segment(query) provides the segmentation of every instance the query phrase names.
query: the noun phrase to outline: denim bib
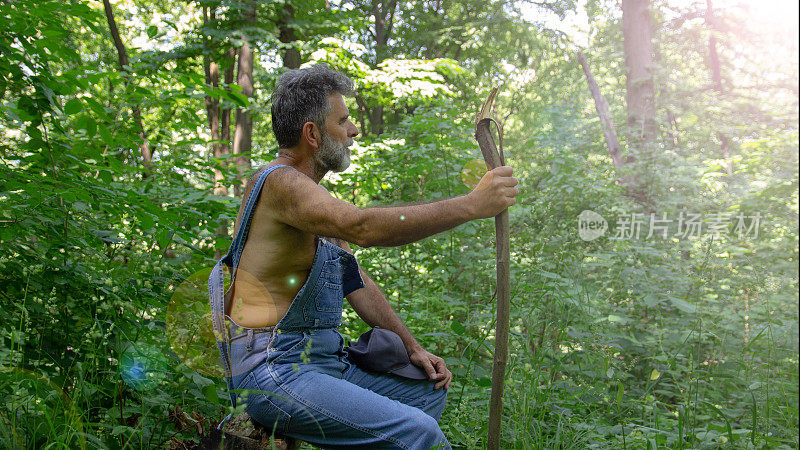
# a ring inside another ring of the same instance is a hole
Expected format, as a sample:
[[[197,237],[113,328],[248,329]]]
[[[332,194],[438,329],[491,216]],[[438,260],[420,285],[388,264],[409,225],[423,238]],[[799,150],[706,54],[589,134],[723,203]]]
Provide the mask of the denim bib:
[[[233,285],[241,256],[246,243],[254,211],[266,178],[272,171],[280,167],[290,167],[285,165],[274,165],[263,170],[256,180],[246,201],[239,227],[227,254],[216,263],[209,277],[209,295],[214,333],[225,374],[226,381],[229,391],[234,389],[232,382],[233,370],[230,357],[231,345],[227,318],[237,330],[245,330],[251,340],[254,332],[274,331],[287,333],[318,329],[336,329],[340,325],[344,298],[352,292],[364,286],[355,256],[322,238],[317,238],[316,251],[308,278],[292,301],[288,310],[275,327],[260,328],[256,329],[236,326],[235,322],[224,314],[230,302],[230,290]],[[244,361],[237,359],[236,373],[242,373],[258,364],[260,360]],[[231,283],[227,292],[224,288],[224,274],[223,265],[227,266],[231,274]],[[230,392],[232,406],[236,407],[236,393]]]

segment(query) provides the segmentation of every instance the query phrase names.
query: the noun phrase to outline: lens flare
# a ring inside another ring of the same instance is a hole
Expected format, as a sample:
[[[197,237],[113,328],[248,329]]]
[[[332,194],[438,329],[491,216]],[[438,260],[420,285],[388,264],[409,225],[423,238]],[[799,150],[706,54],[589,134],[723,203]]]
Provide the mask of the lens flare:
[[[206,268],[191,275],[176,288],[167,309],[166,324],[167,336],[172,350],[187,366],[204,375],[209,376],[220,377],[225,374],[219,362],[219,354],[213,330],[208,293],[208,279],[212,268]]]
[[[127,385],[136,390],[141,391],[146,391],[152,389],[165,379],[168,372],[167,358],[162,352],[143,343],[135,343],[125,342],[119,352],[119,369],[121,378]]]
[[[166,328],[171,350],[190,368],[206,376],[223,377],[224,372],[214,331],[208,293],[208,280],[212,267],[198,271],[185,279],[175,290],[167,309]],[[230,326],[230,318],[238,325],[255,327],[260,323],[274,323],[278,320],[276,307],[269,292],[256,276],[238,268],[235,289],[229,294],[233,296],[228,314],[225,318],[226,326]],[[288,287],[298,286],[300,280],[295,276],[288,276],[285,281]],[[224,291],[229,292],[229,279],[226,275],[224,283]]]
[[[487,171],[485,162],[478,159],[473,159],[464,165],[461,172],[462,183],[471,189],[475,189],[478,185],[481,179]]]

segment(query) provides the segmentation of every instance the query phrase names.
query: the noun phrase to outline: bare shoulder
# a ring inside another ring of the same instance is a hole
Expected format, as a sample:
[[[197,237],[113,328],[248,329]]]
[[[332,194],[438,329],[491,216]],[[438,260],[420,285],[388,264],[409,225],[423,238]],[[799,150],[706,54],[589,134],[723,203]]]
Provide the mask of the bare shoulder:
[[[291,166],[284,166],[273,170],[273,171],[267,178],[264,185],[264,190],[268,190],[285,198],[293,198],[302,197],[304,193],[317,192],[328,192],[317,184],[309,177]]]
[[[267,179],[263,188],[261,204],[265,205],[277,221],[298,229],[320,236],[328,236],[340,238],[352,242],[359,242],[361,228],[359,227],[360,211],[356,206],[338,199],[308,176],[292,167],[282,167],[274,170]]]

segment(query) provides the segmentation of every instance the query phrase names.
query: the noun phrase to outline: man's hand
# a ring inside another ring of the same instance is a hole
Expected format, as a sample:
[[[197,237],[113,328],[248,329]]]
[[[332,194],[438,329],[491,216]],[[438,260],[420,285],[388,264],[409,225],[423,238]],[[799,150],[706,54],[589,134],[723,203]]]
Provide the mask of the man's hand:
[[[447,367],[443,359],[421,348],[409,354],[410,361],[415,365],[423,369],[428,374],[430,381],[437,381],[434,390],[443,387],[447,390],[450,386],[453,376]]]
[[[519,181],[511,175],[514,173],[512,168],[508,166],[502,166],[491,170],[486,173],[472,192],[468,196],[473,202],[476,214],[481,218],[486,218],[493,217],[516,203],[516,197],[520,190],[515,187]]]

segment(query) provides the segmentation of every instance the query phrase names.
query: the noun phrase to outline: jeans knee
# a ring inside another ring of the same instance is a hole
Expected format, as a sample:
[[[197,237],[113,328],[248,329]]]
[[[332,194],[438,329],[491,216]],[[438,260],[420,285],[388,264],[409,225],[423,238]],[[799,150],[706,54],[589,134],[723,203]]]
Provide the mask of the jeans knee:
[[[444,388],[440,388],[435,391],[439,393],[437,397],[435,398],[434,403],[443,407],[445,405],[447,398],[448,391]]]
[[[417,445],[414,445],[413,448],[422,448],[426,450],[441,444],[443,448],[447,447],[446,439],[438,424],[436,419],[426,414],[420,414],[415,421],[415,433],[418,438]]]
[[[447,396],[447,392],[444,388],[440,388],[433,391],[428,400],[426,407],[424,409],[426,413],[438,421],[440,419],[445,407]]]

